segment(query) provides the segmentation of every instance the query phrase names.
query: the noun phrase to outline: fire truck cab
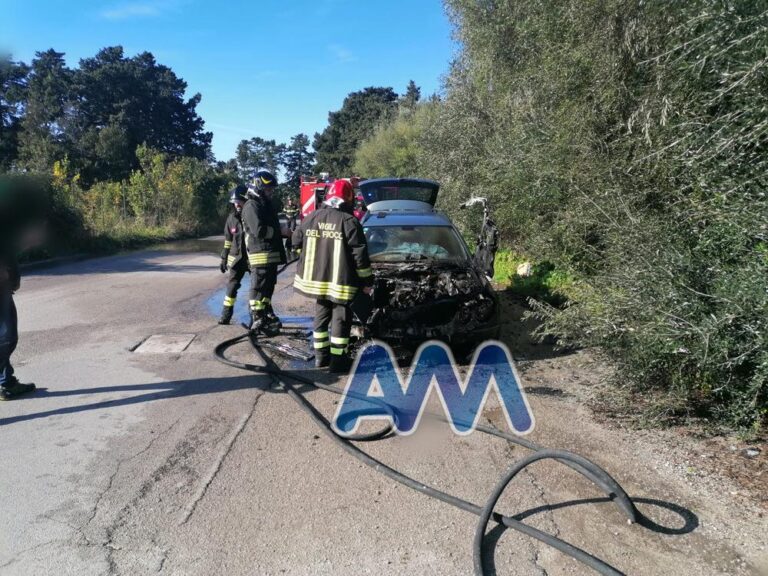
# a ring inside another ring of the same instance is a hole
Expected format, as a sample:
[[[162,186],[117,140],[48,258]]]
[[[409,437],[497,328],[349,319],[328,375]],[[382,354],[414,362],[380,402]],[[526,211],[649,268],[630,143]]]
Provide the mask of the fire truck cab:
[[[319,206],[325,198],[325,194],[336,179],[330,177],[328,173],[320,173],[320,176],[302,176],[300,180],[300,190],[301,218],[303,219]],[[357,177],[345,178],[351,183],[356,192],[355,210],[355,214],[358,218],[362,218],[364,210],[361,206],[361,198],[358,190],[361,179]]]

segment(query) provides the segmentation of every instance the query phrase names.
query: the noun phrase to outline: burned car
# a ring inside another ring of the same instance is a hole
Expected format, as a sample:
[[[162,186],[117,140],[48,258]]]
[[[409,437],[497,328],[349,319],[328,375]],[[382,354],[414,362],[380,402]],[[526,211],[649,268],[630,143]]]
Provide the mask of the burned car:
[[[353,304],[365,336],[385,340],[397,350],[412,351],[422,342],[429,339],[443,340],[461,355],[471,352],[479,342],[498,337],[499,328],[499,301],[487,275],[489,259],[492,267],[493,256],[483,242],[473,256],[458,230],[447,216],[434,208],[440,184],[430,180],[408,179],[376,179],[361,182],[361,192],[368,210],[362,221],[368,244],[374,275],[374,289],[371,299]],[[486,212],[486,220],[492,224]]]

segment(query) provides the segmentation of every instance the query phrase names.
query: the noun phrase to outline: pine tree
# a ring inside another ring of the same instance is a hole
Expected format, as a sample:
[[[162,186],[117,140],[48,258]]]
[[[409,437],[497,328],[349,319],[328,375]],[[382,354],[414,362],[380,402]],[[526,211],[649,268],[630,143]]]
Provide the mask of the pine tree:
[[[285,160],[286,184],[291,191],[297,192],[300,185],[300,179],[302,175],[307,175],[311,173],[314,165],[315,154],[310,149],[310,141],[306,134],[301,133],[292,137],[285,155]]]
[[[19,138],[19,147],[20,165],[34,171],[50,171],[55,161],[63,158],[66,153],[64,142],[64,117],[71,95],[72,73],[66,66],[63,53],[50,49],[44,52],[38,52],[31,66],[31,74],[28,81],[25,115],[21,123],[21,132]]]
[[[22,103],[26,96],[26,82],[30,67],[20,62],[15,62],[8,56],[0,59],[0,171],[4,171],[12,166],[18,156],[18,139],[21,123]]]

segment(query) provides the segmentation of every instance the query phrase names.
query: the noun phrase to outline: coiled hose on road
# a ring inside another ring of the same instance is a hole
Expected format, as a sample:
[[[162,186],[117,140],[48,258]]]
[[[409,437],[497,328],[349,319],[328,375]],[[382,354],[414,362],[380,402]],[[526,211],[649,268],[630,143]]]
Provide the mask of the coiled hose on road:
[[[437,499],[479,517],[473,543],[473,560],[475,576],[483,576],[487,573],[485,569],[484,545],[487,527],[491,520],[532,537],[587,565],[599,573],[608,576],[624,576],[621,572],[589,553],[563,540],[528,525],[514,518],[494,511],[495,506],[510,483],[527,466],[539,460],[550,459],[567,466],[586,477],[604,491],[607,497],[613,501],[626,516],[630,524],[637,522],[639,514],[631,500],[621,486],[604,470],[596,464],[585,458],[569,451],[544,448],[524,438],[510,434],[491,426],[479,425],[476,430],[508,441],[531,450],[531,454],[515,463],[502,477],[483,506],[462,499],[432,487],[408,476],[374,458],[353,443],[357,441],[372,441],[388,437],[392,431],[390,427],[371,433],[344,437],[337,435],[327,418],[318,411],[291,382],[307,385],[339,395],[345,391],[281,369],[259,345],[259,336],[246,333],[220,343],[214,350],[214,355],[217,360],[229,366],[259,374],[267,375],[289,395],[332,440],[355,458],[391,479],[430,497]],[[261,357],[263,364],[258,365],[239,362],[226,357],[226,350],[245,340],[249,341],[254,351]],[[445,421],[444,417],[428,413],[429,417]],[[283,271],[290,263],[279,270]]]
[[[486,574],[484,567],[484,543],[487,527],[491,520],[535,538],[578,560],[605,576],[622,576],[622,573],[598,558],[558,538],[523,523],[515,518],[494,512],[494,508],[504,491],[518,473],[534,462],[545,459],[551,459],[566,465],[580,473],[601,488],[626,516],[630,523],[637,522],[637,512],[631,500],[623,489],[607,472],[591,461],[569,451],[546,449],[528,440],[507,433],[490,426],[478,425],[477,430],[503,439],[532,450],[532,454],[514,464],[498,483],[484,505],[480,506],[436,489],[406,475],[372,457],[352,442],[384,439],[392,430],[388,428],[373,433],[356,435],[348,438],[337,435],[328,420],[296,388],[292,381],[341,395],[344,390],[280,369],[260,347],[258,338],[247,333],[220,343],[214,350],[215,358],[226,365],[255,373],[267,375],[291,397],[333,441],[357,459],[393,480],[424,494],[479,516],[473,544],[474,570],[477,576]],[[228,349],[246,339],[263,361],[263,365],[247,364],[230,359],[225,355]],[[431,415],[442,420],[441,416]]]

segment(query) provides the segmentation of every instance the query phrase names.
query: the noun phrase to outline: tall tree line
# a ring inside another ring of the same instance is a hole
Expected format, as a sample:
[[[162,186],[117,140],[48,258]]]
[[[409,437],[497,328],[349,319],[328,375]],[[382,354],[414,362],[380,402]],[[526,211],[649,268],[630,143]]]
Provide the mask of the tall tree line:
[[[120,46],[103,48],[94,57],[82,59],[76,68],[67,67],[63,53],[51,49],[38,53],[29,65],[4,57],[0,63],[0,111],[3,117],[0,132],[0,169],[16,169],[49,173],[55,162],[67,158],[71,168],[79,174],[84,185],[104,180],[121,181],[140,165],[135,151],[139,145],[145,145],[172,158],[190,157],[209,161],[212,135],[204,130],[204,124],[196,109],[202,97],[198,94],[185,98],[187,84],[168,67],[157,63],[153,55],[147,51],[128,58]]]
[[[235,170],[242,181],[250,181],[258,170],[267,169],[276,174],[280,174],[282,192],[294,195],[298,192],[301,176],[311,175],[315,168],[315,152],[311,149],[309,138],[306,134],[300,133],[290,138],[290,143],[278,143],[275,139],[269,140],[258,137],[243,140],[238,144],[235,157],[227,164]]]
[[[293,138],[290,146],[282,147],[274,142],[255,139],[241,142],[238,152],[238,164],[252,169],[253,164],[251,158],[267,166],[274,165],[275,159],[288,158],[285,169],[289,171],[288,181],[298,183],[299,172],[290,166],[306,167],[316,160],[315,171],[329,173],[335,177],[351,176],[356,169],[355,156],[360,145],[375,133],[378,127],[386,125],[404,111],[414,111],[421,97],[421,89],[411,79],[404,94],[400,97],[392,87],[368,87],[351,93],[346,96],[339,110],[329,112],[327,127],[321,132],[315,134],[312,142],[313,154],[308,162],[304,161],[310,144],[308,137],[303,134]],[[356,174],[364,177],[369,174]]]

